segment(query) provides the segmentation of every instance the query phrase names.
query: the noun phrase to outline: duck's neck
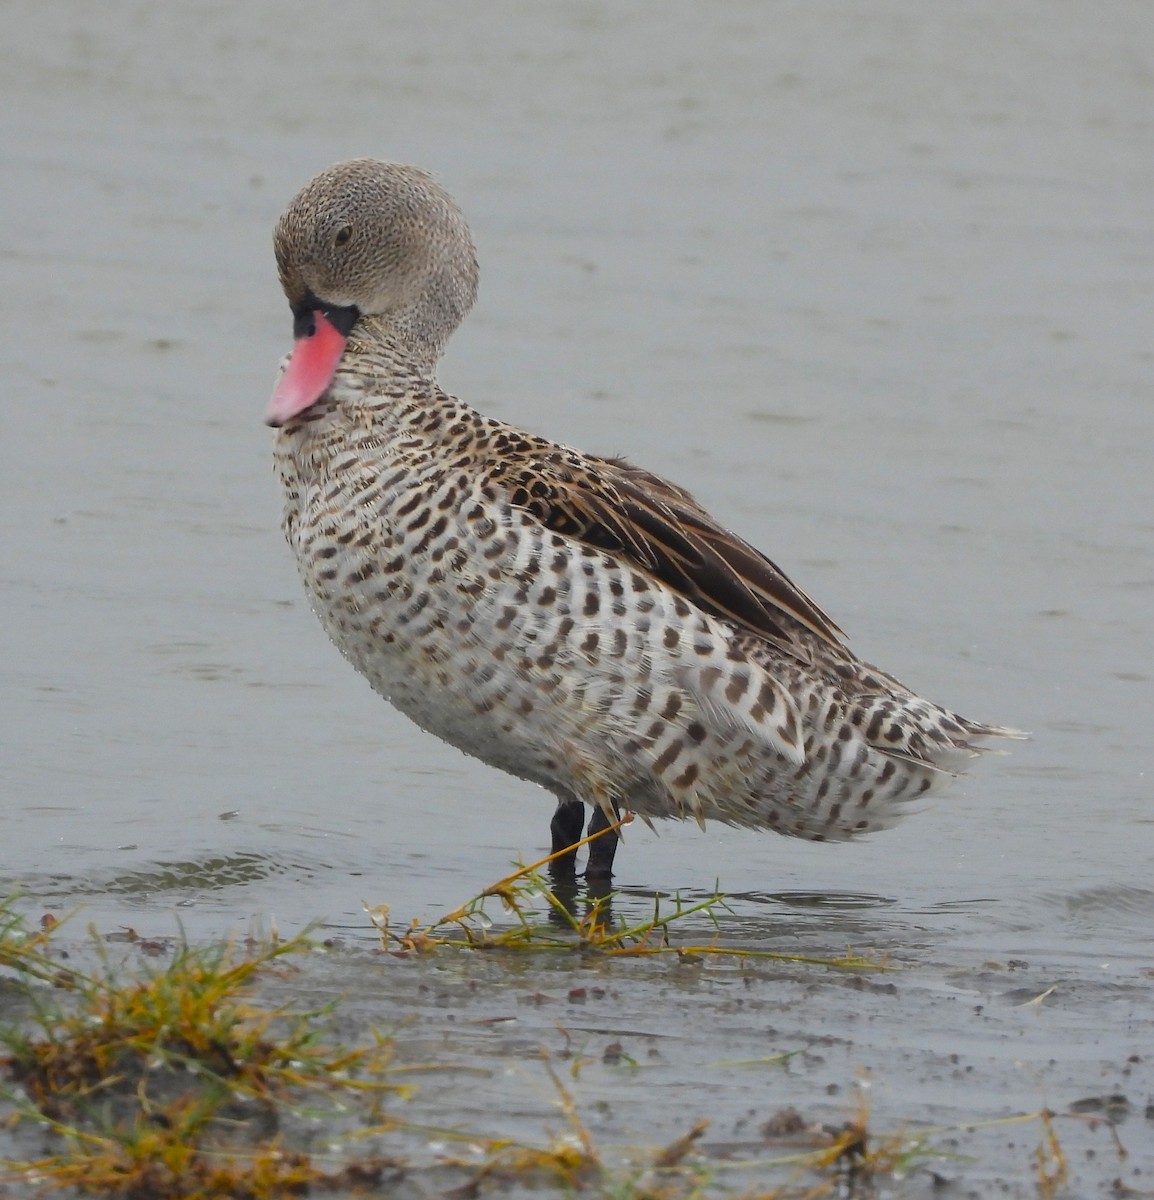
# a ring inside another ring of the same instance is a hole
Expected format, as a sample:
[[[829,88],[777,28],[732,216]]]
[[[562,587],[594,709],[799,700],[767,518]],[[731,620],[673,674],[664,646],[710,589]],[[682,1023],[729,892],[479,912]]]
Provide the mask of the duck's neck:
[[[393,354],[430,381],[434,379],[436,366],[449,339],[473,306],[477,291],[477,268],[471,241],[466,230],[452,253],[436,256],[425,273],[422,286],[411,293],[404,304],[385,314],[365,317],[357,324],[356,336],[381,348],[387,344]]]
[[[401,317],[392,319],[368,315],[358,322],[351,334],[345,352],[345,362],[356,355],[386,367],[390,375],[425,384],[436,384],[436,365],[443,349],[443,342],[431,340],[414,329]]]

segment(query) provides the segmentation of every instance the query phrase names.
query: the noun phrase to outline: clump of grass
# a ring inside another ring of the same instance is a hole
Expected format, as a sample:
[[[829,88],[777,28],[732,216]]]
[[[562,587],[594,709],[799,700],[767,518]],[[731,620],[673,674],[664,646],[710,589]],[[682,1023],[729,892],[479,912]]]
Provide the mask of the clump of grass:
[[[721,946],[719,939],[722,929],[717,913],[732,911],[719,888],[707,899],[686,903],[676,894],[671,901],[655,897],[651,916],[628,924],[612,917],[614,894],[590,897],[584,913],[579,915],[560,897],[550,880],[541,872],[567,850],[519,868],[427,926],[414,919],[400,932],[390,926],[390,905],[363,906],[386,948],[402,953],[425,953],[444,947],[478,950],[553,950],[611,957],[641,957],[672,954],[686,961],[703,956],[769,959],[854,969],[888,969],[885,960],[850,953],[836,958],[824,958]],[[707,943],[672,944],[669,931],[675,926],[688,924],[692,918],[705,918],[712,924],[716,936]],[[498,928],[486,909],[495,900],[513,923]],[[617,830],[630,818],[626,818],[578,843],[578,847]]]
[[[147,1124],[102,1135],[86,1133],[72,1126],[54,1126],[68,1147],[66,1151],[37,1161],[10,1165],[22,1180],[45,1189],[75,1188],[91,1194],[124,1197],[128,1200],[195,1200],[217,1198],[235,1200],[269,1200],[273,1197],[302,1194],[321,1185],[334,1185],[340,1177],[323,1170],[305,1153],[284,1151],[271,1144],[246,1152],[212,1150],[203,1144],[203,1127],[196,1121],[179,1120],[170,1127]]]
[[[231,943],[201,951],[179,944],[168,964],[137,977],[123,978],[102,950],[100,969],[92,975],[73,974],[68,1011],[38,1001],[29,1028],[0,1030],[8,1055],[1,1062],[24,1095],[12,1095],[18,1117],[45,1125],[65,1143],[61,1152],[34,1162],[6,1164],[22,1178],[57,1187],[75,1186],[94,1193],[130,1197],[222,1196],[252,1198],[296,1193],[340,1178],[321,1169],[306,1154],[283,1151],[277,1142],[283,1114],[326,1097],[337,1114],[350,1093],[368,1101],[366,1119],[380,1121],[384,1098],[408,1090],[390,1079],[391,1041],[375,1033],[369,1045],[351,1049],[325,1042],[317,1024],[333,1007],[304,1012],[260,1005],[250,997],[256,978],[312,946],[304,936],[240,951]]]
[[[352,1051],[327,1046],[320,1040],[313,1023],[328,1011],[302,1012],[264,1008],[248,999],[248,990],[258,974],[286,956],[302,952],[309,943],[304,937],[267,945],[248,955],[238,954],[231,943],[199,951],[180,944],[166,966],[139,979],[120,980],[106,958],[97,976],[74,976],[79,1003],[73,1013],[38,1012],[33,1033],[8,1033],[9,1069],[41,1111],[54,1118],[74,1116],[105,1096],[130,1092],[147,1109],[151,1095],[166,1099],[174,1092],[201,1094],[215,1087],[258,1101],[274,1101],[295,1089],[387,1089],[393,1086],[356,1079],[357,1070],[383,1071],[388,1064],[389,1042],[378,1038],[372,1046]]]

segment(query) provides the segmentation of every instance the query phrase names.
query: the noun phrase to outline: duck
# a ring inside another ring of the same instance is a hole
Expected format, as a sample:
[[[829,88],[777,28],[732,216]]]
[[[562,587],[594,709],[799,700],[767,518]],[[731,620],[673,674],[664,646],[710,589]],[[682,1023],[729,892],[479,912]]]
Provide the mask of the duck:
[[[418,726],[487,765],[540,786],[557,800],[549,825],[555,866],[573,870],[588,815],[586,878],[611,879],[623,816],[716,822],[813,841],[848,841],[891,826],[918,800],[942,788],[991,743],[1026,736],[1011,728],[973,721],[921,697],[850,651],[843,631],[779,566],[712,516],[687,490],[622,458],[587,453],[484,415],[439,387],[435,370],[447,342],[475,303],[479,265],[470,228],[455,201],[425,169],[363,157],[324,169],[298,192],[276,223],[274,247],[279,278],[293,318],[293,344],[265,413],[284,502],[282,527],[311,605],[333,644],[374,690]]]

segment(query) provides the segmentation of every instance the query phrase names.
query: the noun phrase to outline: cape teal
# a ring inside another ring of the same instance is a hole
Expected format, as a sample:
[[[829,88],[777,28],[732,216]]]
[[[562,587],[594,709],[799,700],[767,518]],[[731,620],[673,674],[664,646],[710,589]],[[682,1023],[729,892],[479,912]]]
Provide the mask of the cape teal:
[[[540,785],[558,798],[551,829],[555,851],[580,840],[585,804],[593,808],[592,833],[626,809],[642,817],[711,820],[818,841],[850,838],[893,825],[910,802],[947,782],[987,739],[1023,736],[1012,730],[969,720],[920,697],[852,653],[835,623],[768,558],[714,519],[687,491],[624,460],[584,453],[482,415],[438,386],[434,369],[447,340],[474,303],[478,273],[472,237],[454,201],[427,173],[414,167],[360,158],[324,170],[297,195],[276,225],[275,252],[297,342],[268,408],[267,422],[277,428],[275,459],[284,494],[283,528],[313,608],[337,648],[382,696],[424,729],[491,766]],[[592,843],[587,875],[610,875],[617,838],[612,832]]]

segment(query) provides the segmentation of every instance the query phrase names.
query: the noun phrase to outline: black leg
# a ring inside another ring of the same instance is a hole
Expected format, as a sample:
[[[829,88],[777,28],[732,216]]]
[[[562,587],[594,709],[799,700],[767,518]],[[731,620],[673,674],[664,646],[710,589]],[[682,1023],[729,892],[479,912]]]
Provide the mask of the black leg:
[[[585,873],[587,879],[609,880],[613,875],[612,867],[620,836],[616,830],[605,834],[589,844],[589,856]],[[589,837],[607,828],[616,820],[607,815],[599,806],[594,811],[589,823],[588,833]]]
[[[559,802],[551,821],[552,853],[559,854],[583,839],[585,808],[584,802],[574,799]],[[612,876],[613,863],[619,840],[618,832],[608,832],[590,843],[588,860],[585,873],[587,879],[609,880]],[[588,827],[589,837],[607,829],[615,820],[598,807],[593,810]],[[554,860],[550,867],[555,874],[575,874],[576,852],[572,851]]]
[[[556,854],[567,849],[582,839],[585,813],[585,805],[581,800],[560,801],[551,821],[552,852]],[[555,860],[551,865],[552,870],[571,874],[575,872],[575,850]]]

